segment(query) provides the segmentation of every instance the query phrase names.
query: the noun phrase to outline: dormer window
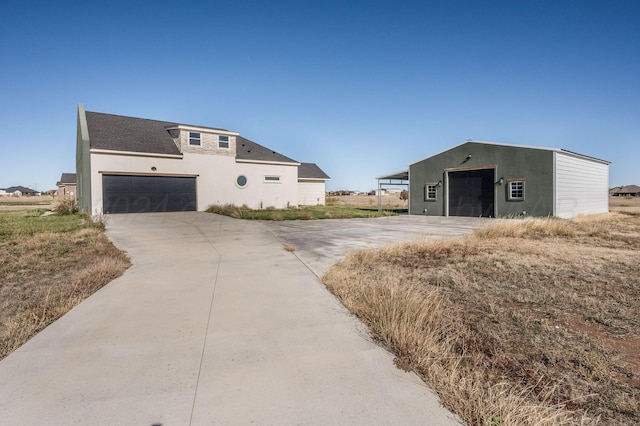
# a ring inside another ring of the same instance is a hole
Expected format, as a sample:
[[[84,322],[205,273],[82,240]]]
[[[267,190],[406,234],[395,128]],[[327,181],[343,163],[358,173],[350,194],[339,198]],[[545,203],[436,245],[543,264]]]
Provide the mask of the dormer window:
[[[229,136],[227,136],[219,135],[218,138],[219,148],[223,148],[228,149],[229,147]]]
[[[189,145],[201,146],[201,134],[198,132],[189,132]]]

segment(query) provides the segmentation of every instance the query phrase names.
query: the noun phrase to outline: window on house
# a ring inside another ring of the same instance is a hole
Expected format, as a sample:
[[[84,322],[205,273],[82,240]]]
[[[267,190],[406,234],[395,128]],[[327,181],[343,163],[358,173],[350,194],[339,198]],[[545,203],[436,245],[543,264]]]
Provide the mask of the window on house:
[[[280,176],[271,175],[267,175],[265,176],[264,177],[264,181],[267,182],[280,182]]]
[[[238,187],[243,188],[247,186],[248,181],[245,175],[239,175],[236,180],[236,183]]]
[[[436,192],[437,185],[435,184],[425,184],[424,191],[424,197],[425,201],[433,201],[437,199],[437,190]]]
[[[218,135],[220,136],[218,136],[219,148],[229,148],[229,136]]]
[[[526,181],[522,180],[509,181],[509,200],[524,200],[525,192],[525,182]]]
[[[201,144],[201,134],[197,132],[189,132],[189,145],[193,145],[200,146]]]

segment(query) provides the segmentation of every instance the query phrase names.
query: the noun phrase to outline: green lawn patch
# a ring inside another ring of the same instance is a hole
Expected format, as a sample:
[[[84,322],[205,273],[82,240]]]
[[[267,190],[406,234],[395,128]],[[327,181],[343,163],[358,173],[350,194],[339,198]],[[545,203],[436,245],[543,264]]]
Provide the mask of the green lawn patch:
[[[224,205],[212,205],[205,211],[220,214],[235,218],[255,220],[270,220],[274,221],[291,220],[341,219],[350,218],[370,218],[396,215],[404,209],[386,209],[380,212],[375,207],[360,207],[339,205],[329,206],[315,206],[293,207],[285,209],[266,208],[264,209],[251,209],[246,206]]]
[[[49,232],[72,232],[88,226],[103,226],[99,223],[95,224],[85,216],[80,214],[62,215],[54,215],[42,216],[46,209],[37,209],[33,210],[7,211],[0,211],[0,241],[9,237],[18,236],[32,236],[40,233]]]

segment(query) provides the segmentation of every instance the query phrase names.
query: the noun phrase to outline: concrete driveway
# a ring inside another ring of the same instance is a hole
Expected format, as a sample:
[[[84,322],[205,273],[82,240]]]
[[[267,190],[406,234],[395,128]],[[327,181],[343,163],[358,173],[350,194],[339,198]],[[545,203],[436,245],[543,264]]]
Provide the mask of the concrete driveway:
[[[318,276],[323,275],[329,267],[344,258],[348,252],[361,249],[373,249],[402,242],[433,240],[468,235],[473,233],[474,229],[494,223],[496,219],[457,217],[416,216],[401,215],[369,219],[349,219],[267,222],[265,224],[277,238],[293,247],[297,256]]]
[[[123,276],[113,281],[0,362],[0,425],[50,424],[141,425],[277,424],[383,424],[458,425],[456,417],[439,405],[438,398],[414,375],[394,368],[392,355],[372,342],[362,324],[349,314],[296,256],[309,259],[311,269],[319,275],[327,264],[352,247],[373,246],[411,236],[419,238],[433,236],[438,224],[407,217],[365,221],[334,221],[269,224],[237,220],[205,213],[164,213],[109,216],[108,233],[117,246],[128,251],[134,264]],[[475,224],[450,222],[448,229],[457,234],[468,233]],[[283,249],[282,239],[290,240],[297,248],[295,255]],[[333,228],[335,239],[327,241]]]

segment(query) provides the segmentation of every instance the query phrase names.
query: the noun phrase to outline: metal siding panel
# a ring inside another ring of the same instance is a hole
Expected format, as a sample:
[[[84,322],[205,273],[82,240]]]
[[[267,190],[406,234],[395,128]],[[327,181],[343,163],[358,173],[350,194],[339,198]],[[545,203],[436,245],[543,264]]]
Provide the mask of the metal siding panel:
[[[603,213],[608,211],[608,165],[556,152],[555,185],[556,197],[555,201],[556,205],[555,213],[557,217],[570,218],[583,214]]]

